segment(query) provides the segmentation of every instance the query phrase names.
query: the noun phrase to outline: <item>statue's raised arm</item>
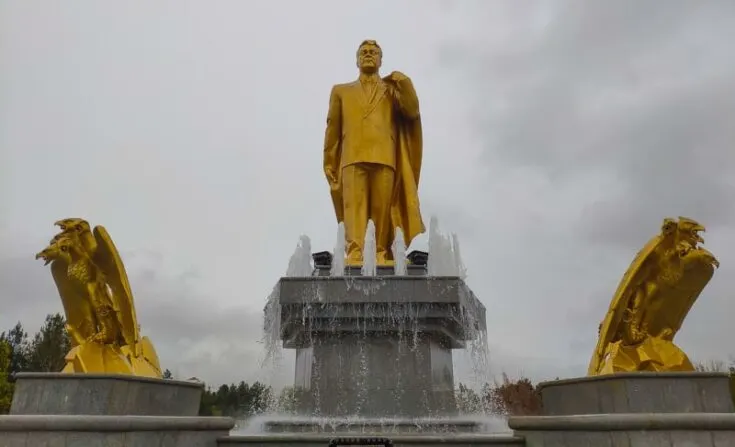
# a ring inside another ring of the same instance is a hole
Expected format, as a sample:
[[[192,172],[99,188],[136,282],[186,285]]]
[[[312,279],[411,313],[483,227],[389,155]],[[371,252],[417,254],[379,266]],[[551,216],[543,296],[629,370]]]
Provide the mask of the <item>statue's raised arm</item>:
[[[119,373],[155,377],[161,377],[160,365],[155,349],[148,338],[140,336],[132,292],[121,258],[105,227],[97,226],[93,231],[87,221],[77,218],[68,218],[54,223],[62,230],[51,241],[47,247],[36,255],[36,259],[43,259],[47,265],[51,262],[51,271],[62,301],[67,321],[67,330],[72,340],[72,349],[66,358],[65,372],[106,373]]]
[[[672,342],[690,309],[712,277],[719,263],[709,251],[699,246],[703,241],[699,233],[705,231],[704,227],[692,219],[681,217],[677,220],[669,218],[664,220],[660,233],[649,241],[637,255],[624,275],[613,297],[608,312],[599,327],[599,338],[588,368],[588,375],[594,375],[638,371],[693,371],[694,367],[684,352]]]

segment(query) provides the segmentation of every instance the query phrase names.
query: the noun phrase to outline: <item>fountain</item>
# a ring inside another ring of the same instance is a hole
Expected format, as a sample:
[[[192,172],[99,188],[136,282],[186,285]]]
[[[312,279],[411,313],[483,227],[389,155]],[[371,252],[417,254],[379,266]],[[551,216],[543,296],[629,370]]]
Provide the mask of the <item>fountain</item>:
[[[0,416],[0,444],[4,447],[47,445],[93,445],[199,447],[247,445],[391,445],[598,446],[735,446],[735,413],[728,374],[694,372],[688,357],[672,342],[688,312],[720,263],[699,245],[704,227],[689,218],[665,219],[661,232],[641,250],[623,279],[601,326],[587,377],[540,383],[544,415],[503,418],[458,415],[454,389],[453,350],[469,350],[479,376],[487,373],[486,309],[467,285],[457,237],[441,233],[436,217],[431,219],[428,252],[405,252],[416,236],[425,231],[417,194],[422,155],[421,121],[417,97],[410,78],[398,71],[379,78],[382,51],[376,41],[363,41],[356,53],[363,81],[337,85],[332,90],[324,149],[324,167],[339,227],[334,252],[312,253],[310,238],[301,236],[286,270],[268,298],[264,309],[265,359],[277,364],[282,348],[295,350],[294,392],[297,417],[262,416],[248,434],[230,432],[235,423],[231,418],[197,416],[203,385],[196,381],[163,380],[152,341],[140,334],[132,292],[120,256],[106,230],[74,217],[57,222],[62,231],[36,256],[51,264],[74,344],[62,373],[27,373],[17,375],[10,416]],[[79,270],[95,274],[78,276]]]
[[[294,386],[298,416],[269,415],[259,418],[244,435],[233,434],[232,442],[248,443],[270,441],[285,444],[305,436],[325,443],[334,435],[411,436],[415,442],[422,436],[430,440],[440,436],[467,436],[488,431],[509,432],[503,419],[480,415],[458,415],[455,398],[452,350],[464,348],[470,343],[480,351],[487,349],[484,307],[459,276],[428,276],[429,254],[417,252],[406,255],[402,232],[397,230],[392,248],[395,256],[393,269],[382,265],[381,271],[367,258],[375,253],[375,226],[370,222],[366,230],[365,245],[366,261],[358,274],[347,266],[341,276],[335,276],[334,261],[341,255],[322,252],[313,254],[314,268],[310,275],[294,276],[289,274],[280,279],[266,307],[266,346],[276,347],[275,336],[284,348],[296,350]],[[452,238],[439,233],[438,226],[433,231],[436,238],[444,242],[443,264],[449,272],[458,272],[461,261],[452,248]],[[303,259],[302,251],[307,245],[302,236],[286,272],[293,272],[294,259]],[[517,442],[510,436],[498,438],[496,434],[488,440]],[[337,247],[342,237],[339,233]]]

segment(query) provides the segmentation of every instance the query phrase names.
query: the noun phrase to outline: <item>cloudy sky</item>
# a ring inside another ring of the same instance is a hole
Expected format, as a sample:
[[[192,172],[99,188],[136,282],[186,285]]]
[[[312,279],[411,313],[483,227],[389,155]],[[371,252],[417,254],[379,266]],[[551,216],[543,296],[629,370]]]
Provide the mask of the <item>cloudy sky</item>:
[[[308,1],[207,1],[49,2],[0,1],[0,328],[10,328],[18,319],[35,331],[47,313],[62,310],[49,273],[32,255],[53,235],[52,221],[78,215],[109,229],[128,267],[143,329],[156,343],[162,362],[180,376],[198,376],[212,383],[264,377],[259,367],[262,308],[271,289],[285,270],[300,234],[310,235],[314,250],[332,249],[336,228],[320,159],[330,85],[355,79],[355,47],[365,38],[376,38],[384,48],[384,71],[400,70],[412,77],[420,95],[425,133],[425,151],[420,194],[424,216],[436,215],[444,228],[459,234],[470,285],[487,307],[492,370],[540,379],[583,374],[611,295],[637,249],[658,230],[662,217],[688,215],[708,225],[707,244],[723,265],[694,308],[677,340],[693,358],[728,358],[735,350],[731,321],[735,308],[735,67],[731,49],[735,38],[735,3],[726,0],[649,2],[529,1]],[[426,237],[420,237],[413,247],[426,248]],[[285,365],[281,374],[287,381],[292,371]]]

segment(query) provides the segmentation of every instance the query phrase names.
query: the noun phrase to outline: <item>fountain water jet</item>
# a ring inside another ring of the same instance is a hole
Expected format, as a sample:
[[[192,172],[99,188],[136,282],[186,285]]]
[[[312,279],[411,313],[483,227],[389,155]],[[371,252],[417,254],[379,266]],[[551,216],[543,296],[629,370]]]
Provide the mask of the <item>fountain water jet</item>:
[[[310,276],[313,270],[311,252],[311,242],[309,237],[303,234],[299,239],[297,246],[289,261],[288,267],[286,273],[286,277],[293,277]]]
[[[338,226],[337,237],[334,249],[331,268],[330,271],[330,276],[335,277],[340,276],[344,276],[345,264],[345,247],[346,243],[344,222],[340,222]]]
[[[365,237],[363,256],[363,262],[361,272],[362,276],[376,276],[377,272],[377,252],[376,241],[375,226],[373,221],[369,219],[367,226]]]
[[[441,232],[438,220],[434,215],[430,220],[429,237],[429,252],[431,255],[428,261],[428,272],[429,276],[456,276],[464,279],[466,276],[466,270],[460,256],[459,249],[459,242],[456,234],[446,235]]]
[[[458,276],[462,279],[466,279],[466,268],[461,257],[459,239],[456,233],[452,233],[451,237],[452,245],[452,251],[454,255],[454,265],[456,269],[457,276]]]
[[[392,246],[392,250],[394,261],[394,275],[399,276],[404,276],[407,274],[406,253],[406,246],[402,230],[400,227],[395,229],[395,238]]]

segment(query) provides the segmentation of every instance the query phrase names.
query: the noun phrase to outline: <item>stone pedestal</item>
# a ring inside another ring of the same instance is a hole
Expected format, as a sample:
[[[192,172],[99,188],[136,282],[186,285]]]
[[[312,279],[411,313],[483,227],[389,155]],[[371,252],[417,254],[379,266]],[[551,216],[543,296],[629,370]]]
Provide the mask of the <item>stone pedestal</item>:
[[[39,373],[18,373],[16,377],[16,384],[10,414],[15,415],[129,415],[152,416],[197,416],[204,384],[194,382],[156,379],[126,375]]]
[[[527,417],[510,417],[509,425],[517,435],[524,438],[527,446],[541,446],[552,445],[562,447],[593,446],[626,447],[669,446],[695,446],[710,447],[735,446],[735,416],[730,388],[730,376],[724,373],[641,373],[619,374],[554,381],[539,384],[545,416]]]
[[[460,278],[455,277],[395,276],[374,276],[282,278],[278,283],[280,311],[280,334],[284,347],[297,350],[295,385],[302,398],[300,404],[303,413],[310,416],[338,417],[342,416],[375,418],[384,417],[415,418],[455,414],[452,349],[463,348],[466,340],[477,338],[479,332],[485,330],[485,308]]]
[[[600,414],[625,413],[731,413],[735,410],[730,390],[730,378],[728,374],[720,373],[654,373],[640,372],[578,378],[545,382],[538,384],[543,402],[543,414],[550,415]]]
[[[477,419],[468,419],[454,418],[448,419],[434,418],[425,420],[415,419],[360,419],[348,418],[331,420],[327,419],[319,421],[311,418],[284,418],[286,419],[269,421],[265,424],[265,428],[268,433],[275,433],[332,434],[336,435],[345,434],[376,434],[389,435],[428,434],[443,435],[476,433],[481,427]]]
[[[109,446],[130,447],[137,446],[214,447],[218,439],[226,436],[235,424],[231,418],[197,417],[203,384],[192,382],[145,378],[123,375],[38,373],[21,373],[16,376],[16,387],[9,416],[0,416],[0,447],[67,446]]]

